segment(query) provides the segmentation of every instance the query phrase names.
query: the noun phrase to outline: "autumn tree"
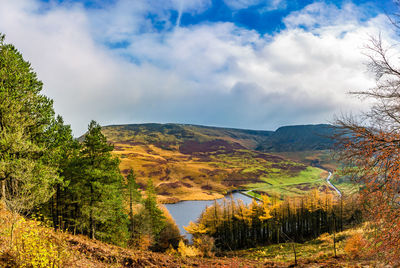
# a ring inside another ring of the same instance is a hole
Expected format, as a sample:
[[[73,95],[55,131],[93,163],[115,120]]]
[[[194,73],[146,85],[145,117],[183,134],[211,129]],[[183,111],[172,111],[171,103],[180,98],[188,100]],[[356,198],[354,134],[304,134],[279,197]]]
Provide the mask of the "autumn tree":
[[[362,188],[362,200],[369,219],[373,224],[377,234],[372,237],[372,243],[369,247],[376,256],[396,265],[400,265],[400,141],[400,66],[398,62],[398,47],[388,44],[380,36],[371,39],[366,51],[369,60],[369,68],[376,76],[376,87],[351,93],[374,102],[370,109],[359,118],[349,117],[339,118],[337,122],[343,130],[341,142],[342,150],[340,156],[341,160],[347,164],[344,173],[352,176],[353,180],[360,184]],[[393,16],[391,20],[396,28],[400,29],[399,17]]]
[[[350,224],[358,220],[357,209],[352,203],[333,198],[328,194],[319,195],[315,190],[307,195],[300,197],[287,198],[284,200],[280,200],[263,195],[260,202],[253,201],[250,205],[245,205],[241,200],[228,202],[215,202],[215,204],[205,209],[196,223],[191,222],[185,229],[194,236],[194,239],[208,236],[213,238],[216,247],[222,249],[236,249],[245,248],[274,243],[301,242],[315,238],[325,232],[334,233],[339,229],[336,223],[336,216],[342,208],[347,211],[344,222]],[[293,247],[295,255],[296,253],[295,248]]]

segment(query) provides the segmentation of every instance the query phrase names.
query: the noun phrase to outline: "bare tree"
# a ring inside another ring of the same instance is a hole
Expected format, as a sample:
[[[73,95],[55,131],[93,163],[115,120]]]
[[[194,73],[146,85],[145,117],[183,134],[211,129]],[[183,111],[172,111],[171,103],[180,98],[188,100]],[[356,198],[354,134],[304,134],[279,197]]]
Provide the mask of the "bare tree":
[[[397,45],[386,44],[381,36],[371,38],[365,53],[369,60],[368,68],[375,74],[376,86],[365,90],[350,93],[361,98],[368,99],[373,101],[371,108],[359,118],[348,116],[339,118],[336,122],[343,130],[341,141],[342,150],[339,154],[341,160],[347,163],[345,173],[351,175],[355,181],[361,183],[363,188],[361,197],[367,211],[367,215],[379,233],[373,239],[369,254],[374,254],[381,259],[395,265],[400,264],[400,215],[399,197],[400,187],[400,75],[399,54]],[[396,29],[400,29],[400,18],[398,13],[388,17]],[[400,1],[395,2],[400,9]]]

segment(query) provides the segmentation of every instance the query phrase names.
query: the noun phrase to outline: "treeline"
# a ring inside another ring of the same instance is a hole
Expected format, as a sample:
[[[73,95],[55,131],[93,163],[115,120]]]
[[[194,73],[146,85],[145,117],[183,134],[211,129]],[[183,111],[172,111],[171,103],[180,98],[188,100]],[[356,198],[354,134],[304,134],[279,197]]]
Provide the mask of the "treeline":
[[[361,212],[352,200],[345,200],[334,197],[330,193],[320,194],[317,190],[313,190],[308,196],[295,198],[288,198],[284,201],[280,201],[276,198],[270,198],[266,195],[262,196],[262,202],[253,201],[250,205],[246,206],[241,202],[228,201],[226,200],[221,204],[217,202],[212,206],[207,208],[200,217],[197,223],[192,223],[185,229],[196,238],[204,236],[210,236],[214,239],[216,247],[224,250],[229,249],[237,249],[253,247],[260,245],[288,242],[302,242],[317,237],[321,234],[326,232],[330,233],[340,231],[347,225],[361,222]]]
[[[178,244],[179,232],[171,219],[167,219],[157,205],[155,192],[151,181],[148,182],[145,198],[138,189],[133,172],[126,179],[120,174],[118,158],[112,156],[113,146],[108,143],[105,136],[101,132],[101,126],[94,121],[90,122],[87,132],[81,143],[73,138],[70,126],[64,124],[62,117],[55,115],[52,100],[41,94],[42,84],[31,67],[13,45],[4,43],[4,36],[0,34],[0,183],[1,187],[0,199],[12,213],[28,216],[34,215],[49,222],[56,228],[117,244],[134,246],[143,245],[157,249],[168,247],[167,242]]]

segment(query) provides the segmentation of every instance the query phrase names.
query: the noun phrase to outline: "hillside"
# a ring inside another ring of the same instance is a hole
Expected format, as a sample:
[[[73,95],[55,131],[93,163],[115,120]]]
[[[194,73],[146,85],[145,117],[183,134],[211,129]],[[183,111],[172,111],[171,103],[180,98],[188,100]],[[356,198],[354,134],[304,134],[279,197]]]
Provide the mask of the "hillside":
[[[331,149],[335,143],[335,140],[331,138],[337,131],[332,125],[322,124],[316,125],[306,125],[288,126],[280,127],[257,146],[257,150],[272,152],[286,152],[303,151],[322,150]]]
[[[301,195],[315,187],[319,187],[323,190],[327,189],[323,177],[325,176],[322,170],[289,160],[281,156],[255,150],[276,134],[271,131],[259,131],[175,124],[137,124],[133,125],[120,125],[103,127],[102,131],[114,145],[114,153],[121,158],[120,170],[125,174],[133,167],[137,175],[139,184],[144,187],[148,178],[152,178],[156,186],[160,201],[168,203],[183,200],[202,200],[219,198],[231,190],[240,188],[249,189],[255,186],[261,191],[268,190],[268,194],[275,193],[279,195],[294,194]]]
[[[182,257],[176,251],[168,254],[164,253],[158,253],[145,250],[136,250],[119,247],[88,238],[82,235],[75,235],[55,230],[37,221],[24,219],[19,216],[13,217],[0,203],[0,267],[129,267],[293,267],[294,261],[291,243],[284,243],[245,250],[224,252],[217,252],[218,257],[205,258],[197,257]],[[298,263],[298,267],[354,267],[377,266],[376,262],[365,260],[352,260],[344,250],[347,239],[356,233],[363,233],[362,229],[346,230],[337,234],[337,246],[338,258],[333,258],[332,241],[332,235],[324,234],[318,238],[302,244],[296,244]],[[10,233],[12,229],[14,239],[10,241]]]
[[[38,221],[25,219],[17,215],[12,215],[0,202],[0,267],[83,267],[81,268],[98,267],[231,267],[237,265],[249,267],[261,267],[264,262],[252,260],[233,258],[218,258],[204,259],[199,257],[189,258],[183,258],[179,256],[152,252],[145,250],[136,250],[124,248],[94,240],[82,235],[75,235],[55,230]]]

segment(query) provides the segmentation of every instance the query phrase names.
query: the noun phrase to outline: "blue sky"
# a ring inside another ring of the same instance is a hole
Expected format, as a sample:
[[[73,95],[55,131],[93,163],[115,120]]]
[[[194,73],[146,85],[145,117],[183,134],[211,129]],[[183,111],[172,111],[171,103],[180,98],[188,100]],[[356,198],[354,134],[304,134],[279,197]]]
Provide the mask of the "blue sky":
[[[92,118],[104,125],[109,124],[156,122],[174,122],[257,129],[274,129],[282,125],[330,122],[338,114],[351,112],[357,113],[369,105],[348,96],[347,91],[372,87],[375,82],[372,75],[366,71],[365,47],[370,36],[381,34],[387,44],[395,43],[398,39],[388,22],[385,14],[397,11],[392,1],[237,0],[125,0],[84,1],[70,0],[22,0],[16,1],[0,0],[0,32],[5,33],[7,41],[14,44],[30,62],[44,84],[44,93],[54,99],[56,110],[72,125],[75,135],[81,135]]]

